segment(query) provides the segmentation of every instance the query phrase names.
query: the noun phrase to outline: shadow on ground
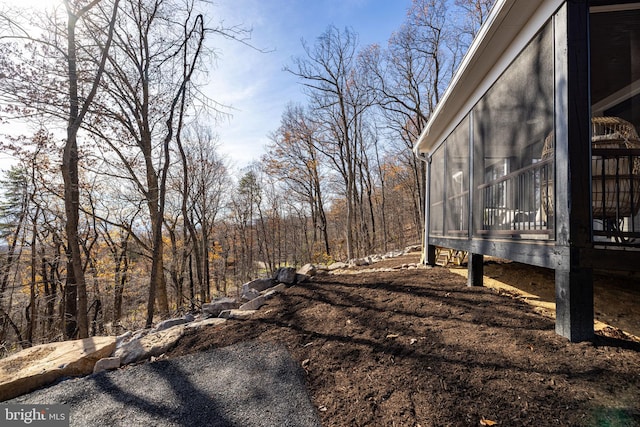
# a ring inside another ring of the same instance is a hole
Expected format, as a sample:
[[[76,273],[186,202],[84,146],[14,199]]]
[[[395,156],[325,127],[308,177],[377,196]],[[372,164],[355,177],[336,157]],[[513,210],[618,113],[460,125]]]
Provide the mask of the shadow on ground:
[[[608,337],[597,343],[572,344],[555,334],[553,320],[538,313],[522,299],[509,297],[489,288],[467,288],[465,278],[440,268],[425,270],[412,270],[317,277],[313,282],[291,287],[248,321],[232,321],[219,329],[184,337],[173,351],[174,355],[251,340],[283,343],[305,370],[307,385],[325,426],[402,425],[445,425],[458,426],[479,425],[482,420],[496,421],[502,425],[582,425],[602,425],[602,420],[631,420],[631,425],[640,424],[640,380],[637,374],[640,363],[640,353],[634,344]]]

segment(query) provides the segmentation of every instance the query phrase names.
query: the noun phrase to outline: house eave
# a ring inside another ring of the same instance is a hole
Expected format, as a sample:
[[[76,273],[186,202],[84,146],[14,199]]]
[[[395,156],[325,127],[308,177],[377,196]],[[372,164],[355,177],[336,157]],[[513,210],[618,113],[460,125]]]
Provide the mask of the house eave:
[[[430,116],[429,120],[413,148],[414,154],[428,153],[444,139],[462,119],[513,60],[526,44],[562,4],[564,0],[498,0],[494,5],[489,16],[471,45],[437,106]]]

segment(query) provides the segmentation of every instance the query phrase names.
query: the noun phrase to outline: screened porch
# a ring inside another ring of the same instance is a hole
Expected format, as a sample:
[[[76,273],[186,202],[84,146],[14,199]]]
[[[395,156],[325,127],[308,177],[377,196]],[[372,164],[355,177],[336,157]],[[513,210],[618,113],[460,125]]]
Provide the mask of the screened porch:
[[[425,263],[435,264],[437,246],[468,253],[468,285],[483,285],[483,255],[503,258],[556,270],[556,332],[576,342],[593,338],[593,271],[599,269],[640,271],[640,137],[640,3],[627,1],[535,0],[498,0],[413,149],[426,165]]]
[[[556,69],[553,25],[550,19],[486,92],[463,119],[431,154],[429,234],[436,238],[495,238],[519,240],[553,241],[558,226],[555,211],[555,171]],[[590,141],[585,139],[583,149],[591,153],[591,168],[572,178],[591,186],[591,230],[594,243],[622,246],[640,246],[640,142],[636,128],[640,125],[640,60],[629,60],[640,47],[640,12],[636,7],[621,11],[595,7],[591,13],[591,57],[592,71],[591,88],[592,112]]]

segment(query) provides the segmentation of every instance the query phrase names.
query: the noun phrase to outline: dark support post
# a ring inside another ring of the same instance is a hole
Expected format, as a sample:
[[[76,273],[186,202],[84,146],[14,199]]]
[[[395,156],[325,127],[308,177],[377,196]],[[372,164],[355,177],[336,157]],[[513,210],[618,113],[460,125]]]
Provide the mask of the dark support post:
[[[427,244],[426,249],[426,260],[425,264],[432,266],[436,266],[436,246]]]
[[[426,177],[425,182],[425,207],[424,205],[425,212],[424,216],[425,220],[424,227],[424,252],[425,257],[423,261],[425,265],[436,266],[436,246],[430,244],[429,234],[430,218],[430,194],[431,158],[421,154],[421,158],[425,163],[425,173]]]
[[[483,286],[483,264],[484,258],[482,254],[469,253],[468,258],[468,280],[467,285],[471,287],[472,286]]]
[[[591,166],[591,148],[589,33],[589,2],[585,0],[568,0],[558,12],[555,19],[556,55],[556,157],[555,202],[556,240],[557,250],[564,254],[555,268],[556,314],[556,332],[574,342],[592,340],[594,334],[593,323],[594,309],[592,265],[584,256],[592,247]]]
[[[593,339],[594,332],[593,325],[593,306],[594,302],[593,295],[593,275],[591,269],[578,267],[566,270],[555,269],[556,311],[556,333],[567,338],[573,342],[589,341]]]

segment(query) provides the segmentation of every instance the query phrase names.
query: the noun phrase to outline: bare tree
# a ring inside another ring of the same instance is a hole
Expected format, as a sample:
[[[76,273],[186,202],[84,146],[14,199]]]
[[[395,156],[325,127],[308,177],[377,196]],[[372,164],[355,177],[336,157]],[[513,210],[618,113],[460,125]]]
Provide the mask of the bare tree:
[[[238,183],[235,195],[231,202],[231,213],[235,231],[238,237],[233,239],[234,242],[240,241],[240,247],[235,246],[236,254],[234,257],[239,266],[239,271],[235,275],[242,281],[249,280],[255,272],[256,264],[256,229],[255,224],[258,207],[262,201],[262,190],[258,176],[259,172],[259,166],[255,163],[246,168]]]
[[[216,138],[210,129],[202,126],[195,125],[187,129],[183,137],[177,139],[177,144],[181,159],[181,166],[180,180],[182,184],[181,192],[182,196],[181,211],[186,231],[188,231],[191,244],[190,254],[194,256],[197,283],[200,295],[200,303],[210,299],[211,276],[209,261],[212,249],[213,229],[225,201],[225,193],[231,185],[224,159],[218,154]],[[187,236],[184,237],[186,251]]]
[[[469,43],[477,34],[481,26],[487,19],[495,0],[455,0],[455,5],[462,9],[464,11],[464,15],[462,21],[459,25],[459,34],[462,36],[468,36]]]
[[[197,13],[196,1],[128,0],[123,7],[114,38],[114,46],[106,72],[104,91],[89,129],[104,146],[104,161],[102,169],[113,176],[129,180],[144,198],[150,219],[150,246],[152,264],[147,309],[147,324],[151,325],[157,302],[160,316],[166,316],[169,310],[169,302],[164,274],[162,230],[172,146],[181,133],[187,108],[192,100],[193,77],[201,72],[205,37],[209,30],[205,28],[203,15]]]
[[[2,268],[0,295],[0,341],[13,342],[8,337],[8,326],[14,331],[16,343],[22,346],[32,345],[58,337],[56,330],[62,323],[55,310],[62,302],[59,284],[64,281],[61,266],[64,259],[64,215],[61,178],[56,163],[51,161],[49,142],[51,135],[39,131],[30,141],[19,138],[18,142],[25,142],[16,153],[17,163],[7,174],[4,190],[4,199],[0,209],[0,219],[1,238],[6,244],[7,252],[0,256]],[[26,292],[15,292],[20,289]]]
[[[101,232],[103,238],[109,249],[113,258],[114,270],[114,279],[113,310],[111,316],[111,321],[115,332],[119,334],[120,328],[120,321],[122,316],[123,298],[124,291],[128,280],[129,264],[129,244],[131,235],[131,231],[123,231],[122,229],[110,227],[103,222]]]
[[[387,49],[383,49],[376,45],[370,46],[361,52],[359,59],[366,76],[364,80],[381,108],[392,140],[399,143],[390,151],[402,160],[411,173],[413,183],[406,196],[412,201],[413,220],[417,239],[422,235],[421,229],[424,223],[425,168],[423,163],[414,156],[411,149],[439,101],[459,62],[461,49],[458,35],[454,32],[448,2],[444,0],[414,0],[408,13],[406,22],[390,37]],[[464,1],[465,4],[478,3]]]
[[[328,257],[331,253],[328,232],[327,218],[325,213],[324,184],[322,177],[321,154],[317,147],[320,136],[318,127],[308,116],[301,106],[288,105],[282,116],[280,128],[270,136],[271,142],[268,147],[267,154],[262,158],[267,173],[280,178],[292,196],[295,195],[308,206],[311,215],[312,227],[312,241],[309,248],[309,255],[313,255],[317,243],[321,241],[324,254]]]
[[[355,237],[358,194],[357,158],[361,153],[359,146],[362,142],[360,128],[365,110],[370,106],[365,94],[356,83],[357,78],[356,65],[356,51],[358,44],[358,37],[350,28],[341,31],[331,25],[317,40],[314,46],[310,47],[303,42],[306,58],[294,58],[293,66],[284,68],[300,78],[307,90],[316,123],[322,127],[323,141],[317,145],[342,178],[346,208],[346,226],[347,258],[355,257]]]
[[[62,175],[64,182],[67,248],[69,255],[68,271],[69,319],[72,324],[76,317],[79,337],[88,337],[87,304],[86,286],[82,266],[82,258],[78,236],[80,185],[78,174],[78,134],[97,92],[108,56],[117,14],[119,0],[113,0],[107,20],[100,22],[99,31],[93,33],[97,53],[95,62],[78,61],[78,52],[92,49],[84,44],[88,41],[77,34],[81,30],[80,22],[86,26],[93,18],[89,16],[100,0],[93,0],[80,7],[78,3],[64,0],[64,16],[55,10],[44,18],[48,20],[43,37],[30,36],[26,26],[15,21],[8,14],[3,16],[9,32],[2,39],[22,41],[31,53],[40,53],[40,57],[31,60],[31,67],[43,66],[39,73],[33,74],[22,72],[11,74],[12,80],[3,93],[3,97],[14,105],[20,104],[27,108],[37,108],[39,114],[48,114],[67,121],[66,138],[62,154]],[[66,96],[61,90],[60,81],[51,77],[62,73],[67,86]],[[2,65],[4,69],[20,70],[16,62],[5,61]],[[87,69],[78,69],[79,64],[86,65]],[[25,115],[25,110],[18,109],[19,114]],[[48,80],[54,81],[53,85],[48,85]],[[41,89],[33,91],[42,83]],[[77,295],[77,310],[75,307]]]
[[[78,232],[80,198],[78,168],[78,145],[77,140],[78,132],[92,103],[102,79],[112,40],[117,14],[119,0],[114,1],[106,39],[102,48],[98,66],[87,95],[81,97],[79,91],[79,79],[77,67],[77,50],[76,29],[78,21],[92,9],[100,0],[94,0],[82,8],[73,5],[69,0],[65,0],[64,4],[67,12],[67,60],[69,83],[69,114],[67,132],[67,137],[62,158],[62,174],[64,182],[67,245],[71,256],[70,267],[73,271],[75,284],[71,282],[68,286],[76,286],[78,305],[77,309],[78,329],[78,337],[84,338],[89,336],[88,323],[87,293],[79,241]]]
[[[23,231],[27,226],[28,214],[34,191],[29,184],[29,170],[15,166],[6,173],[6,178],[2,182],[5,192],[5,201],[0,204],[0,237],[8,243],[6,252],[0,260],[1,265],[0,288],[0,311],[1,319],[0,342],[4,342],[8,334],[7,327],[11,326],[19,343],[24,349],[28,344],[24,339],[21,331],[11,316],[11,298],[7,299],[6,295],[11,279],[12,270],[18,262],[24,245],[20,244]]]

